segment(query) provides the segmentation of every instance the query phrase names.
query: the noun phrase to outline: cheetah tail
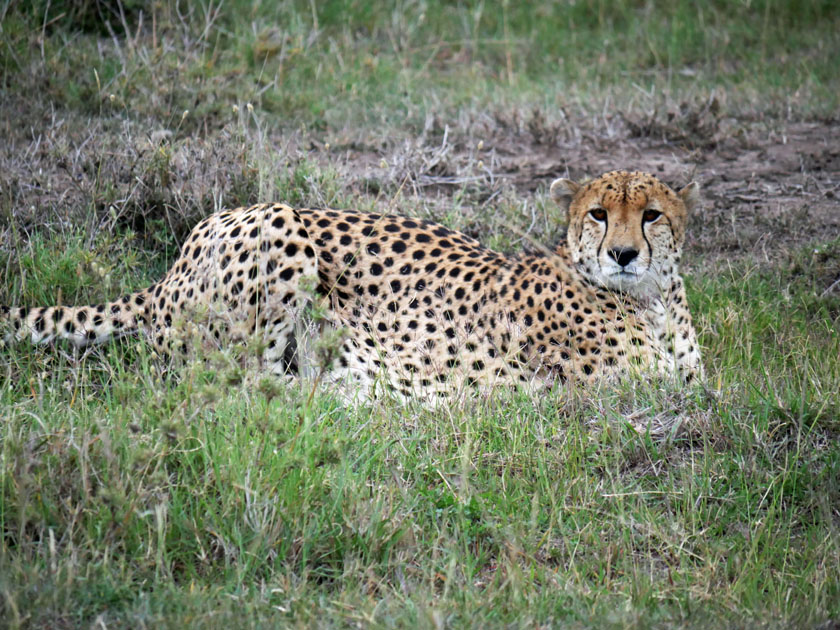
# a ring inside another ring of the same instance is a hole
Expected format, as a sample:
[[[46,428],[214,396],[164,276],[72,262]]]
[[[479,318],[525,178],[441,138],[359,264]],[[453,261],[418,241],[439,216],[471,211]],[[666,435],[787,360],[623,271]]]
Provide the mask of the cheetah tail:
[[[141,291],[123,297],[116,301],[98,305],[73,307],[60,306],[31,308],[0,306],[0,340],[6,344],[27,340],[34,344],[44,344],[60,339],[70,342],[73,346],[81,348],[93,344],[99,344],[120,336],[136,333],[142,325],[143,306],[147,291]]]

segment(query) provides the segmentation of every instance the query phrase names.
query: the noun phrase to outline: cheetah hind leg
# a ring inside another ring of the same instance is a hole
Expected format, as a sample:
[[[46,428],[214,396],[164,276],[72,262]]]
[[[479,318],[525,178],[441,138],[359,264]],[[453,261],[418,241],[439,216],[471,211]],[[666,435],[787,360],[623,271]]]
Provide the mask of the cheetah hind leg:
[[[265,346],[263,360],[269,372],[277,376],[284,377],[296,375],[305,380],[313,380],[317,374],[316,346],[321,332],[321,326],[311,313],[311,300],[302,296],[295,308],[287,308],[265,331],[263,338]]]

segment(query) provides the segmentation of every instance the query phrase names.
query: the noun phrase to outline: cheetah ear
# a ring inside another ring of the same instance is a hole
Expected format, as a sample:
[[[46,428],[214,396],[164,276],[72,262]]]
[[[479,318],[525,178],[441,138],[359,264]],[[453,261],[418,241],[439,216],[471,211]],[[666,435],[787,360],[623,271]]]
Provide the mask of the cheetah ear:
[[[700,208],[701,200],[699,190],[699,186],[697,182],[693,181],[678,192],[678,194],[685,206],[687,211],[690,213]]]
[[[553,181],[550,187],[550,196],[558,206],[567,210],[570,204],[572,199],[580,189],[580,184],[568,179],[561,178]]]

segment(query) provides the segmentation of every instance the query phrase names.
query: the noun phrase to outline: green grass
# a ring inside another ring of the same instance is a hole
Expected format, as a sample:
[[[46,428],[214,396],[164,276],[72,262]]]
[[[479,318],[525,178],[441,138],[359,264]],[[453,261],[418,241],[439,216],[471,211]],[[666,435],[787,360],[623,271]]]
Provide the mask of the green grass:
[[[838,614],[836,513],[840,467],[836,399],[840,373],[835,303],[819,298],[822,259],[809,250],[798,255],[785,276],[744,266],[694,280],[691,297],[706,350],[706,363],[717,397],[652,387],[596,393],[558,391],[540,402],[510,394],[437,412],[384,404],[349,410],[325,394],[307,404],[307,391],[237,386],[238,373],[213,365],[163,380],[144,347],[113,348],[78,365],[54,351],[7,350],[2,388],[2,584],[5,614],[11,626],[88,625],[101,615],[108,626],[253,625],[372,622],[387,626],[558,623],[587,625],[683,625],[815,622]],[[66,273],[85,264],[88,254],[71,243],[62,257],[41,241],[22,260],[29,299],[38,302],[58,287],[82,299],[95,279]],[[655,437],[637,433],[626,420],[663,419],[682,419],[682,432]],[[102,262],[121,256],[99,253]]]
[[[310,401],[308,389],[256,381],[218,357],[165,377],[143,343],[118,344],[77,363],[59,352],[21,347],[6,350],[0,401],[3,408],[0,579],[4,615],[10,627],[88,626],[99,618],[109,627],[155,626],[252,627],[370,624],[387,627],[563,624],[584,627],[807,625],[840,615],[839,546],[836,506],[840,501],[837,391],[840,380],[836,304],[817,294],[836,243],[814,254],[813,248],[794,254],[786,274],[750,267],[721,268],[692,281],[691,294],[714,394],[653,383],[594,392],[558,389],[540,401],[510,391],[437,411],[385,402],[351,409],[325,392]],[[64,257],[44,255],[45,243],[36,242],[21,264],[30,270],[27,285],[36,298],[61,279],[69,257],[82,261],[89,254],[73,249]]]
[[[93,114],[112,109],[131,117],[151,116],[163,124],[190,132],[223,123],[232,105],[252,102],[287,125],[305,124],[311,129],[343,128],[347,123],[374,129],[383,121],[399,120],[404,131],[416,131],[430,114],[446,115],[467,108],[536,103],[550,110],[563,106],[598,111],[604,106],[658,105],[648,93],[665,91],[677,99],[705,98],[713,90],[734,110],[747,107],[780,112],[789,109],[828,114],[836,110],[840,14],[831,0],[676,2],[590,0],[572,3],[375,3],[357,1],[253,3],[243,0],[223,4],[199,3],[180,14],[171,3],[126,3],[125,20],[109,15],[114,44],[95,29],[73,30],[97,18],[97,3],[88,0],[13,5],[4,14],[0,63],[9,83],[26,81],[56,103]],[[179,124],[183,111],[192,114]]]
[[[804,214],[767,231],[785,232],[771,260],[749,253],[727,262],[730,250],[695,246],[688,286],[709,380],[705,388],[681,390],[662,382],[628,383],[595,391],[557,389],[537,400],[512,390],[434,410],[382,400],[356,408],[306,384],[272,382],[242,370],[228,353],[172,371],[141,340],[131,339],[75,357],[65,348],[4,347],[0,359],[0,627],[429,627],[817,627],[840,618],[840,421],[840,301],[834,285],[840,271],[836,233],[814,242],[796,241],[796,222],[812,220]],[[543,180],[508,183],[491,162],[504,150],[548,152],[577,131],[607,139],[615,112],[647,120],[652,109],[719,98],[723,116],[763,120],[771,132],[783,122],[836,112],[840,12],[828,1],[515,3],[228,2],[179,4],[131,2],[103,3],[113,38],[91,1],[0,4],[0,125],[9,142],[0,151],[0,225],[2,233],[0,304],[97,303],[149,284],[168,268],[187,229],[216,207],[267,200],[396,211],[438,220],[505,251],[560,238],[564,219],[547,199]],[[611,152],[610,142],[579,147],[582,159]],[[737,214],[708,219],[718,234]],[[453,180],[423,188],[421,174]]]

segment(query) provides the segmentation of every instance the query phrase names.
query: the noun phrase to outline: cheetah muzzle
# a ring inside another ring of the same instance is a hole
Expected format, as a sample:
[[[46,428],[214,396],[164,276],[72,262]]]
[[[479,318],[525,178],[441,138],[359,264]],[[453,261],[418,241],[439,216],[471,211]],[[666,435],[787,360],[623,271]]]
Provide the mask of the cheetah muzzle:
[[[264,204],[224,211],[205,218],[192,230],[177,260],[164,278],[150,287],[107,304],[73,307],[2,308],[7,342],[26,339],[39,344],[62,338],[79,348],[140,330],[159,351],[169,355],[188,354],[204,341],[224,346],[229,340],[259,340],[262,366],[278,374],[300,369],[306,339],[301,339],[300,314],[313,296],[327,306],[329,325],[345,330],[328,376],[361,397],[372,395],[381,386],[407,397],[443,397],[467,388],[489,389],[500,384],[544,385],[559,379],[585,382],[643,371],[676,376],[686,382],[702,374],[700,354],[679,271],[687,215],[699,204],[698,186],[693,183],[676,192],[647,173],[614,171],[584,185],[560,178],[551,185],[551,197],[568,211],[567,241],[550,252],[512,257],[488,249],[470,237],[430,221],[347,210],[292,208],[283,204]]]

